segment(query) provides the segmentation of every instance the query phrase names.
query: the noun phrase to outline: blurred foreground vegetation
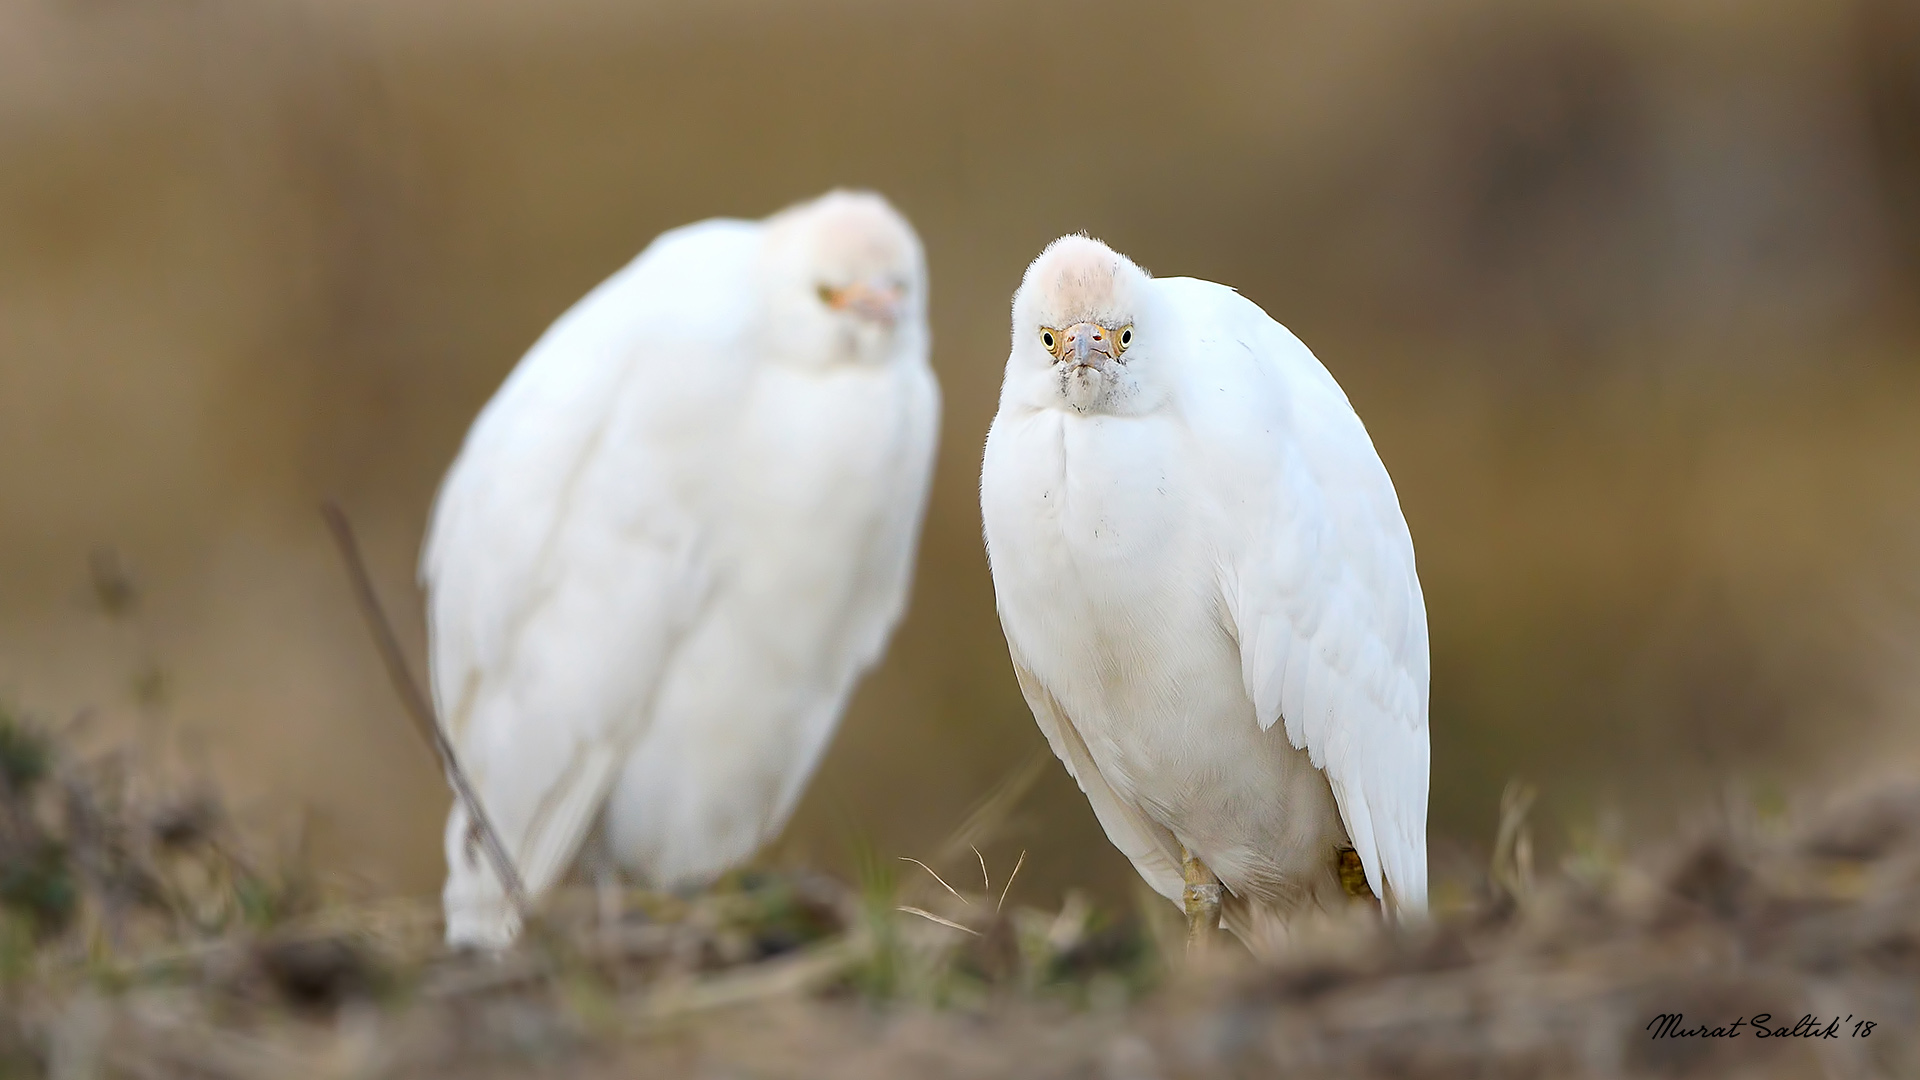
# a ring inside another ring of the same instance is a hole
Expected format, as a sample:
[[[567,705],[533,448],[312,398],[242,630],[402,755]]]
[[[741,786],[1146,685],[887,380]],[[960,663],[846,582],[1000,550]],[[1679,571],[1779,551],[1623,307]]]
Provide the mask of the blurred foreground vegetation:
[[[928,868],[866,854],[860,887],[803,871],[742,872],[699,897],[572,888],[552,898],[514,949],[499,957],[444,952],[432,904],[351,902],[301,873],[245,853],[218,801],[202,790],[168,787],[123,754],[88,755],[14,715],[0,715],[0,1077],[363,1077],[503,1075],[1213,1077],[1307,1073],[1320,1076],[1911,1076],[1920,1071],[1920,782],[1893,783],[1787,813],[1731,808],[1673,837],[1631,846],[1580,843],[1557,870],[1535,872],[1523,789],[1509,788],[1493,864],[1427,925],[1389,928],[1363,912],[1308,924],[1285,953],[1256,962],[1231,942],[1187,960],[1174,910],[1156,899],[1132,913],[1100,913],[1074,893],[1058,912],[1021,904],[1017,867],[994,870],[969,842],[1009,810],[1032,778],[1016,776],[986,801]],[[1749,1024],[1737,1038],[1653,1037],[1648,1027],[1677,1012],[1679,1028]],[[1833,1019],[1837,1037],[1756,1037],[1750,1024],[1819,1031]]]

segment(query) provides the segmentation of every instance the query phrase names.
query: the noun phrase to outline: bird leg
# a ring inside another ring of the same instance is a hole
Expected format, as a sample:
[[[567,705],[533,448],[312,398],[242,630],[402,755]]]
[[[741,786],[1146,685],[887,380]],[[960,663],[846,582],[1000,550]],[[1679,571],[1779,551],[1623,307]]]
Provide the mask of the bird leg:
[[[622,917],[625,899],[623,886],[603,814],[583,843],[578,860],[594,890],[599,935],[610,939],[616,932]]]
[[[1187,950],[1190,954],[1209,943],[1220,922],[1222,887],[1220,880],[1198,857],[1183,847],[1183,905],[1188,922]]]

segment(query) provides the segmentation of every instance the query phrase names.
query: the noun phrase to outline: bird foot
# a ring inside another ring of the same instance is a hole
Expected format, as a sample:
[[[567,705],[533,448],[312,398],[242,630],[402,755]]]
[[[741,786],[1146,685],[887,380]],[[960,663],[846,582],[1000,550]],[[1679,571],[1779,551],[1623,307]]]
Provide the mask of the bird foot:
[[[1187,950],[1190,954],[1209,945],[1219,925],[1222,894],[1221,881],[1198,857],[1183,849],[1183,905],[1188,923]]]
[[[1336,873],[1345,893],[1356,900],[1377,901],[1368,882],[1363,865],[1356,851],[1349,846],[1337,849],[1335,863]]]

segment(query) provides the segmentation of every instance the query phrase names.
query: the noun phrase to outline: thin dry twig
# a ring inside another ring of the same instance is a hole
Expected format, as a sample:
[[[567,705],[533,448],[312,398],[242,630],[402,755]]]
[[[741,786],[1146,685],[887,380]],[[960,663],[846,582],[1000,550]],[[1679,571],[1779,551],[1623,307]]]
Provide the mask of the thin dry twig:
[[[1009,876],[996,905],[996,914],[998,914],[1003,906],[1014,880],[1022,867],[1027,856],[1027,851],[1023,849],[1020,854],[1012,871]]]
[[[454,793],[464,806],[483,849],[511,902],[524,918],[531,906],[519,873],[458,762],[452,745],[435,719],[432,708],[414,680],[399,643],[375,591],[350,522],[338,504],[330,500],[323,503],[320,509],[341,555],[362,614],[386,668],[391,683],[418,732],[439,757]]]
[[[980,851],[978,847],[970,844],[971,847],[979,862],[983,878],[983,892],[991,894],[991,885],[986,863],[984,856]]]
[[[902,856],[900,860],[910,862],[920,867],[932,876],[940,885],[966,905],[971,906],[969,901],[926,864],[917,859]]]

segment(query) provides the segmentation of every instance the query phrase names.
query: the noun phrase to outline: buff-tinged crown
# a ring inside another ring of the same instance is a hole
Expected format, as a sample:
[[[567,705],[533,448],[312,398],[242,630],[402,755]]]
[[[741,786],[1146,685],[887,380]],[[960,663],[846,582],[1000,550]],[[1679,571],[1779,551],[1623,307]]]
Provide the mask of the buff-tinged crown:
[[[1033,261],[1025,276],[1016,307],[1017,319],[1024,304],[1026,318],[1045,325],[1064,325],[1084,321],[1113,326],[1131,321],[1135,313],[1137,287],[1150,277],[1143,269],[1099,240],[1079,233],[1058,238]]]
[[[829,277],[850,279],[867,276],[898,278],[903,285],[916,284],[923,274],[920,244],[911,226],[882,196],[868,191],[836,190],[782,212],[768,222],[778,237],[790,236],[805,248],[806,258]]]

